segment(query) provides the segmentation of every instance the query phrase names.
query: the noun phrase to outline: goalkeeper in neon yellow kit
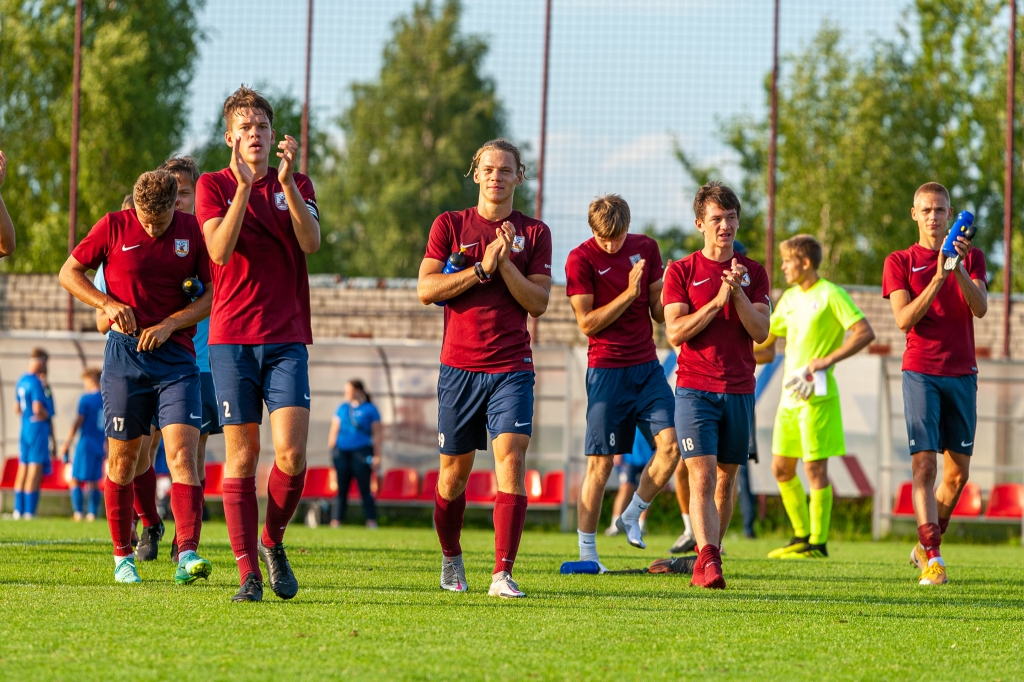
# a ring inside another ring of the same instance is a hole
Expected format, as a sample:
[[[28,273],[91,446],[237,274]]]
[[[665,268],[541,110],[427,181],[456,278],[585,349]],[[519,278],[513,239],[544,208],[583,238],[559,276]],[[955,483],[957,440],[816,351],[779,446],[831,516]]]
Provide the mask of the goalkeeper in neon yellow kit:
[[[817,275],[824,251],[820,242],[808,235],[796,235],[780,244],[781,267],[788,285],[771,317],[769,338],[756,348],[771,348],[778,337],[786,337],[784,387],[773,430],[772,469],[779,486],[784,506],[794,529],[794,536],[786,546],[769,552],[769,558],[823,558],[828,556],[827,544],[833,495],[827,472],[827,458],[846,454],[838,388],[832,370],[834,364],[859,352],[875,338],[872,328],[844,289]],[[811,489],[809,502],[795,468],[802,458]]]

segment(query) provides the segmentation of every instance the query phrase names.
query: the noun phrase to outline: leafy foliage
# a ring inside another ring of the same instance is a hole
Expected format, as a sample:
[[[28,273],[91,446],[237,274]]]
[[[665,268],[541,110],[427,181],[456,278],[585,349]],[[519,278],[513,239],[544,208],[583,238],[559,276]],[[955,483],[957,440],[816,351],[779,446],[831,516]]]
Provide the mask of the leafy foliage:
[[[160,164],[180,144],[186,125],[186,96],[202,34],[195,15],[202,3],[188,0],[85,0],[83,16],[78,237],[109,210],[117,210],[139,174]],[[66,258],[69,189],[70,125],[74,32],[74,2],[67,0],[0,0],[0,146],[9,157],[9,173],[3,191],[18,233],[18,252],[3,265],[14,271],[55,272]]]

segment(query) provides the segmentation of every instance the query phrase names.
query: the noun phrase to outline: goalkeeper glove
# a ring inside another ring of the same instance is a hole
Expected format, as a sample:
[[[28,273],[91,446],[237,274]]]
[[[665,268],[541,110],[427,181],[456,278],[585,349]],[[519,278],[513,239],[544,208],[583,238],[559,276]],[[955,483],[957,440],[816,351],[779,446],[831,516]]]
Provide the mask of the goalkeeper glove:
[[[814,377],[807,367],[805,367],[792,374],[784,384],[784,388],[790,389],[790,393],[794,396],[807,401],[814,391]]]

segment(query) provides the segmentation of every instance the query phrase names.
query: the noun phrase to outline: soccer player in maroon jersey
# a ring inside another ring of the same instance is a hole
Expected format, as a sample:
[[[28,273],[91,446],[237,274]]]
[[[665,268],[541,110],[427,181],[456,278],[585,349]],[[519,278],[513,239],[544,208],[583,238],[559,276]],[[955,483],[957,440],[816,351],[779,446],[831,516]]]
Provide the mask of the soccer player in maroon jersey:
[[[918,224],[920,240],[909,248],[888,255],[883,270],[883,296],[888,297],[899,328],[908,336],[902,364],[904,409],[912,460],[913,502],[920,540],[911,553],[911,561],[921,571],[919,585],[946,584],[948,578],[940,550],[941,537],[967,481],[976,428],[977,374],[973,321],[987,313],[987,279],[984,253],[959,236],[955,246],[960,258],[954,270],[945,270],[941,247],[953,216],[948,191],[940,183],[928,182],[916,190],[911,215]],[[937,454],[943,452],[943,478],[935,490]]]
[[[239,568],[241,586],[233,601],[261,601],[263,587],[258,558],[266,562],[271,589],[283,600],[294,597],[299,587],[283,546],[284,531],[299,502],[305,479],[310,400],[307,345],[312,343],[309,289],[306,256],[320,247],[320,224],[313,186],[309,178],[294,171],[299,145],[289,134],[277,146],[278,168],[269,166],[271,147],[276,142],[272,107],[260,93],[243,86],[227,98],[223,110],[226,144],[232,148],[230,167],[200,176],[196,194],[196,213],[204,232],[211,259],[214,291],[209,340],[210,361],[226,446],[223,502],[231,545]],[[265,524],[259,536],[255,477],[260,451],[260,432],[264,401],[269,412],[275,453]]]
[[[680,459],[673,420],[674,402],[654,344],[652,321],[665,322],[661,301],[663,265],[657,242],[645,235],[629,234],[630,214],[628,204],[617,194],[596,198],[589,207],[588,220],[594,236],[570,252],[566,264],[567,292],[581,331],[589,338],[587,381],[588,404],[586,440],[587,468],[578,499],[578,539],[581,561],[599,561],[595,540],[605,486],[612,469],[614,455],[632,452],[638,426],[651,447],[670,452],[663,456],[674,462]]]
[[[192,340],[197,322],[208,315],[213,296],[208,292],[193,302],[181,287],[185,279],[197,276],[210,287],[209,261],[201,229],[193,216],[174,210],[177,188],[176,176],[164,170],[144,173],[133,188],[137,209],[106,214],[74,250],[62,268],[59,279],[64,287],[83,302],[103,310],[112,324],[105,351],[101,388],[108,443],[108,473],[104,491],[108,522],[114,544],[116,582],[139,582],[131,546],[134,489],[133,482],[143,434],[148,434],[154,417],[164,434],[174,491],[172,502],[181,553],[174,579],[185,585],[210,575],[211,563],[196,554],[201,530],[203,492],[195,462],[201,416],[200,383]],[[108,294],[100,291],[84,274],[103,263]]]
[[[14,225],[0,194],[0,258],[6,257],[13,254],[15,250],[16,241]],[[1,189],[6,176],[7,160],[5,154],[0,149],[0,187]]]
[[[525,170],[517,147],[499,138],[485,143],[475,155],[470,169],[479,188],[478,206],[461,211],[444,213],[433,222],[419,272],[418,295],[423,304],[445,302],[445,329],[438,386],[440,473],[435,496],[434,520],[443,553],[441,588],[461,593],[467,589],[460,539],[466,501],[465,491],[477,449],[487,449],[488,432],[493,443],[498,489],[493,515],[495,530],[495,561],[489,595],[510,598],[525,596],[511,576],[526,517],[525,457],[532,433],[534,373],[526,315],[540,316],[547,308],[551,282],[551,238],[548,226],[513,209],[514,190],[522,184]],[[461,251],[471,264],[459,272],[443,273],[449,257]]]
[[[690,486],[690,509],[698,552],[691,584],[711,588],[725,588],[719,548],[734,508],[733,490],[739,465],[747,462],[751,415],[754,408],[754,343],[761,343],[768,337],[770,300],[768,275],[759,263],[734,252],[733,244],[739,224],[740,202],[732,190],[717,181],[701,186],[694,200],[695,224],[704,237],[704,248],[671,265],[666,271],[663,292],[667,340],[679,350],[675,407],[675,424],[681,456],[686,460]],[[670,450],[658,451],[643,475],[639,489],[621,518],[631,545],[643,547],[637,520],[677,467]]]

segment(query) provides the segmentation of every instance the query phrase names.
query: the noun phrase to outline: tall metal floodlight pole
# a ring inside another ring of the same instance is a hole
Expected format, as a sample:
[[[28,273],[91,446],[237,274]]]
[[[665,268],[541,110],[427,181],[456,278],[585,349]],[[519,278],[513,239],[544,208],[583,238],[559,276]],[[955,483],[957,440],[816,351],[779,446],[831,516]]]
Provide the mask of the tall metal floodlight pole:
[[[765,267],[771,281],[774,275],[775,202],[777,122],[778,105],[777,98],[779,18],[780,0],[774,0],[773,43],[772,72],[770,90],[770,110],[769,114],[770,130],[768,152],[767,205],[765,253]]]
[[[308,174],[309,144],[309,113],[311,69],[311,50],[313,31],[313,0],[309,0],[307,12],[307,31],[304,98],[301,125],[301,150],[300,171],[303,175]]]
[[[546,0],[545,29],[544,40],[540,129],[538,167],[537,174],[537,189],[535,211],[535,216],[538,220],[542,218],[544,180],[546,145],[547,110],[549,83],[549,61],[550,39],[551,16],[552,0]]]
[[[1004,210],[1004,248],[1005,260],[1003,278],[1003,358],[1009,360],[1011,351],[1011,330],[1010,319],[1012,304],[1012,223],[1013,197],[1014,149],[1014,118],[1016,59],[1016,0],[1010,0],[1010,23],[1008,47],[1008,66],[1006,112],[1007,117],[1005,161]]]
[[[69,186],[69,205],[68,250],[69,256],[76,246],[77,205],[79,152],[81,57],[83,0],[76,0],[74,43],[72,95],[72,111]],[[74,306],[72,296],[69,292],[67,308],[67,331],[73,331]]]

